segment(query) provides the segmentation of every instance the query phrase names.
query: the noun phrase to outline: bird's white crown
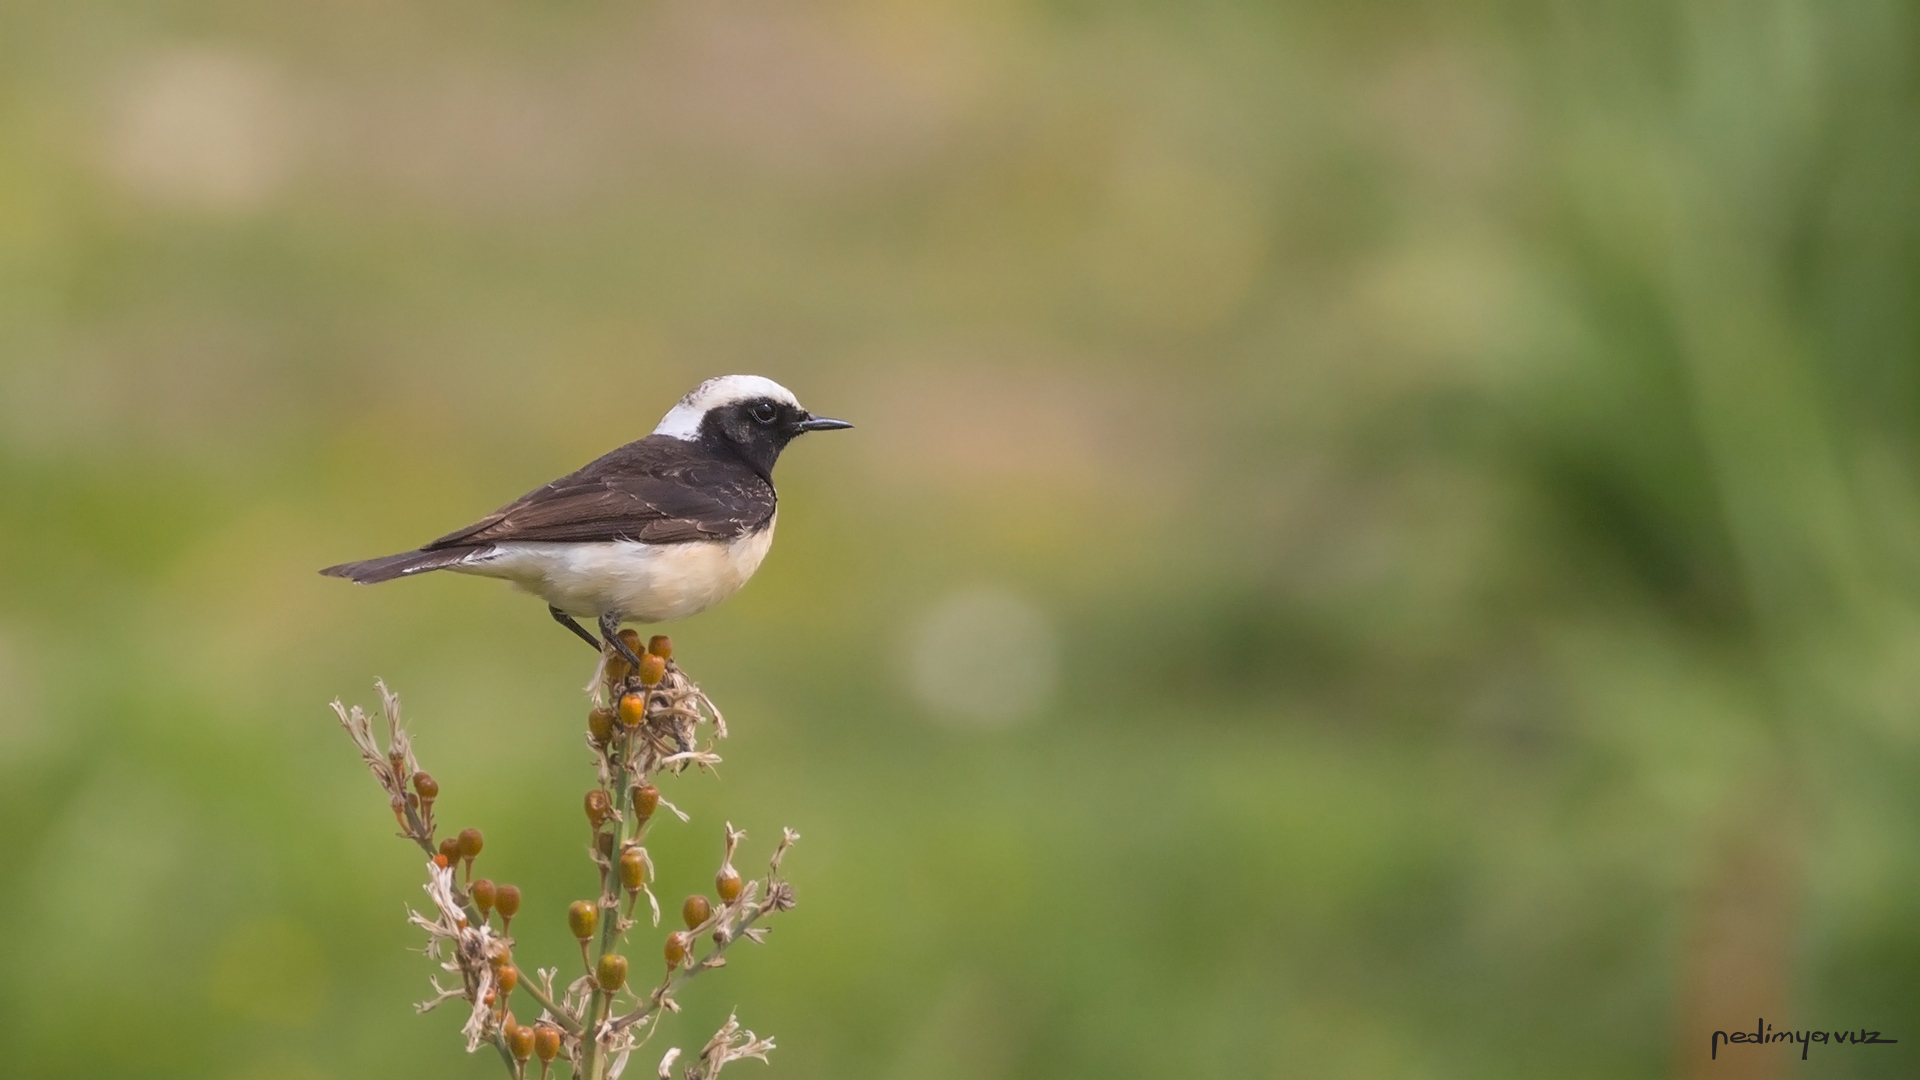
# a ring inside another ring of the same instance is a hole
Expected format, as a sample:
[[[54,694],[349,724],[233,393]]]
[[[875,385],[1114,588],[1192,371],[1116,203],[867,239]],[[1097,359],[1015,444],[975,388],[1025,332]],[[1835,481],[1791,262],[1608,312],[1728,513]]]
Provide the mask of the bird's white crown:
[[[698,437],[702,421],[711,409],[757,398],[768,398],[798,407],[798,401],[794,394],[779,384],[764,377],[752,375],[727,375],[708,379],[684,396],[663,418],[653,433],[683,440],[693,440]]]

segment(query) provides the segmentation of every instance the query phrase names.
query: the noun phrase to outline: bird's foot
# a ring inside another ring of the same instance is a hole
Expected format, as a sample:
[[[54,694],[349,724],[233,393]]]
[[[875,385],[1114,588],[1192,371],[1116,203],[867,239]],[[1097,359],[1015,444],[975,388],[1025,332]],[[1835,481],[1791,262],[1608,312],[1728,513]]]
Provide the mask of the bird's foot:
[[[617,613],[608,612],[599,616],[598,625],[604,642],[613,649],[636,671],[641,667],[641,659],[619,635],[621,618]]]

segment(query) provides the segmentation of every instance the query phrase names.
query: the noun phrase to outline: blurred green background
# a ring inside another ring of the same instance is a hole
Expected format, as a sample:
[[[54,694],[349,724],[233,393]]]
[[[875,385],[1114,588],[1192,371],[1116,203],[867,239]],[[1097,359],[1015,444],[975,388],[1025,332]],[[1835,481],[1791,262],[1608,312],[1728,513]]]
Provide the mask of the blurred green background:
[[[799,905],[761,949],[691,987],[687,1010],[628,1072],[646,1076],[667,1044],[697,1047],[732,1008],[780,1049],[728,1075],[800,1078],[1914,1076],[1920,1036],[1920,14],[1893,2],[1078,3],[729,0],[256,4],[15,0],[0,11],[0,1051],[6,1076],[284,1078],[498,1076],[497,1061],[460,1053],[455,1013],[412,1014],[430,969],[403,917],[422,875],[325,702],[372,702],[375,675],[404,695],[446,824],[486,830],[485,872],[524,886],[521,962],[569,963],[563,907],[592,888],[581,819],[584,649],[505,585],[444,575],[360,590],[313,571],[423,542],[641,433],[699,378],[734,370],[769,374],[857,431],[801,441],[783,461],[780,539],[754,583],[722,608],[671,628],[682,659],[734,722],[720,775],[670,785],[694,822],[657,834],[669,900],[709,881],[725,819],[748,830],[752,862],[791,824]],[[1707,1049],[1712,1030],[1881,1028],[1898,1046]]]

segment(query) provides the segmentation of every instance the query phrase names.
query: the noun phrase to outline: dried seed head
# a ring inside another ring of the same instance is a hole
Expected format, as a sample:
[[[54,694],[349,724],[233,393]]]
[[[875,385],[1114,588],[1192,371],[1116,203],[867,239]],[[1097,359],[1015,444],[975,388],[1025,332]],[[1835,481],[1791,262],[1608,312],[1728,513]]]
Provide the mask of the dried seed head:
[[[481,831],[476,828],[466,828],[459,833],[457,839],[458,853],[461,858],[470,861],[477,857],[483,849],[484,841]]]
[[[460,858],[459,842],[456,838],[450,837],[441,841],[438,847],[438,853],[447,859],[449,864],[453,863]]]
[[[500,967],[497,977],[499,986],[502,992],[510,994],[517,986],[519,975],[517,968],[510,964],[505,964]]]
[[[614,816],[611,800],[605,791],[599,788],[588,790],[584,798],[584,807],[586,815],[592,827],[596,830]]]
[[[553,1061],[560,1053],[562,1038],[560,1029],[549,1023],[541,1022],[534,1026],[534,1053],[544,1065]]]
[[[615,833],[611,831],[596,832],[595,839],[595,848],[601,858],[611,860],[614,850],[616,839]]]
[[[664,958],[669,969],[676,969],[686,961],[691,944],[691,935],[685,932],[674,932],[667,936],[664,947]]]
[[[724,865],[716,875],[716,891],[723,903],[730,904],[739,898],[743,889],[743,882],[740,873],[729,865]]]
[[[665,635],[656,635],[650,638],[647,648],[648,652],[665,660],[670,660],[672,656],[672,644],[670,638]]]
[[[426,771],[418,771],[413,774],[412,783],[415,790],[421,798],[428,800],[437,798],[439,791],[439,785]]]
[[[618,703],[619,717],[621,722],[628,727],[634,727],[643,723],[645,718],[645,697],[638,693],[629,693],[622,696]]]
[[[643,822],[649,820],[659,804],[660,794],[657,788],[650,784],[635,784],[630,790],[630,799],[638,821]]]
[[[521,903],[521,893],[516,885],[497,885],[495,903],[496,908],[505,919],[509,920],[518,913]]]
[[[496,900],[496,887],[490,879],[483,878],[473,881],[469,888],[469,894],[481,916],[483,920],[487,917]]]
[[[588,727],[589,735],[595,743],[604,744],[609,741],[612,735],[615,718],[613,711],[605,708],[595,708],[588,713]]]
[[[642,657],[639,672],[640,681],[645,686],[656,686],[663,680],[666,670],[666,661],[663,657],[649,653]]]
[[[531,1027],[523,1027],[514,1022],[509,1026],[504,1026],[504,1035],[509,1051],[516,1060],[523,1062],[532,1057],[535,1046],[535,1029]]]
[[[636,892],[644,886],[646,871],[646,855],[640,847],[628,847],[621,855],[619,862],[619,871],[622,883],[629,892]]]
[[[596,981],[601,988],[609,993],[618,992],[625,984],[628,971],[628,962],[624,956],[610,953],[601,957],[596,969]]]
[[[567,918],[568,925],[574,936],[584,942],[592,936],[597,922],[597,909],[590,901],[580,900],[572,903],[568,909]]]
[[[683,919],[687,927],[691,930],[706,921],[711,916],[711,904],[704,895],[696,894],[688,896],[683,905],[682,912]]]

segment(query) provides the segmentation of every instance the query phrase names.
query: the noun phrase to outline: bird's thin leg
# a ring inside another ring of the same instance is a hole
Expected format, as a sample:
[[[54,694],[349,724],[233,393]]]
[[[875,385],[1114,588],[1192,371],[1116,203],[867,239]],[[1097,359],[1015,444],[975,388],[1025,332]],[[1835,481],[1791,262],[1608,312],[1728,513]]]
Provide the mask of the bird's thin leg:
[[[621,618],[618,613],[608,612],[599,617],[598,625],[604,640],[613,648],[637,671],[641,665],[640,659],[619,635]]]
[[[597,651],[601,651],[602,647],[600,641],[596,638],[569,615],[556,607],[550,605],[549,610],[554,619],[590,645]]]

